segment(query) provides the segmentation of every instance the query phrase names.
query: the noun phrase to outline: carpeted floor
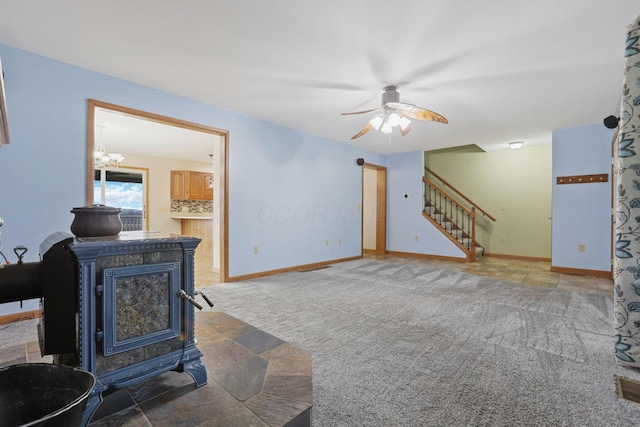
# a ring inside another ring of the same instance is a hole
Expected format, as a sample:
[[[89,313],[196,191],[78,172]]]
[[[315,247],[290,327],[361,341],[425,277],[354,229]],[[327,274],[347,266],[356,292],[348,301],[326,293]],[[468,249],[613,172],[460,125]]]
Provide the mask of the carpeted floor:
[[[219,284],[201,288],[216,304],[212,310],[225,312],[312,353],[314,398],[312,422],[315,426],[624,426],[640,424],[640,404],[616,398],[614,374],[639,381],[640,372],[616,365],[613,355],[613,304],[611,296],[522,285],[463,273],[386,261],[356,260],[309,272],[295,272],[237,283]]]

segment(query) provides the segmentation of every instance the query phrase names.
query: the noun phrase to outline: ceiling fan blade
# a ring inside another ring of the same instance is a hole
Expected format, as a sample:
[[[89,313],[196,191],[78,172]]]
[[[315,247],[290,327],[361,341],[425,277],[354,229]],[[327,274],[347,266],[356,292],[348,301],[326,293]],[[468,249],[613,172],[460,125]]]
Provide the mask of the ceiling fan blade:
[[[407,135],[411,130],[411,123],[410,123],[403,129],[398,125],[397,127],[399,131],[402,135],[403,136]]]
[[[401,111],[403,115],[407,116],[407,117],[419,120],[427,120],[447,124],[448,120],[441,115],[432,111],[414,106],[414,105],[402,103],[388,103],[387,106]]]
[[[381,108],[378,108],[369,110],[362,111],[345,113],[341,113],[341,115],[348,115],[361,114],[368,113],[381,110]]]
[[[353,140],[360,137],[368,132],[372,129],[372,125],[368,122],[367,121],[367,125],[357,134],[352,137],[351,140]]]

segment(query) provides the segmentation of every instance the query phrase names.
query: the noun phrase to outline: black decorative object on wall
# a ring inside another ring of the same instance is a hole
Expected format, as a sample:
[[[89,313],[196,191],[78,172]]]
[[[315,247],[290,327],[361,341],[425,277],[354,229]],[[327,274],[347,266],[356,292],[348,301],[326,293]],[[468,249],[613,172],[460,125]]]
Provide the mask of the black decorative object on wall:
[[[619,118],[613,115],[611,115],[604,118],[603,122],[606,128],[613,129],[617,127],[619,122]]]
[[[362,166],[365,162],[363,158],[358,158],[357,161],[356,161],[359,166]]]

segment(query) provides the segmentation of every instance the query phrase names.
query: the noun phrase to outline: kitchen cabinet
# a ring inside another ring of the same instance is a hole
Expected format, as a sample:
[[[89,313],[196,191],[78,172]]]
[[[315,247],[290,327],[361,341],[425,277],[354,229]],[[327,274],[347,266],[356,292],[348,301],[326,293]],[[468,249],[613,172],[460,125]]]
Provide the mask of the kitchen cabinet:
[[[203,172],[189,171],[175,171],[171,170],[171,199],[200,200],[213,200],[213,188],[209,188],[209,182],[211,182],[212,174]]]
[[[170,199],[186,199],[185,189],[186,187],[186,171],[176,171],[172,170],[170,173]]]
[[[213,197],[213,189],[209,187],[211,173],[205,173],[187,171],[187,199],[196,200],[211,200]]]
[[[203,199],[209,200],[213,200],[213,174],[209,173],[204,173],[203,176],[204,176],[203,193]]]
[[[181,219],[181,235],[195,237],[201,239],[201,243],[198,245],[197,254],[199,256],[213,257],[213,220],[207,219]]]

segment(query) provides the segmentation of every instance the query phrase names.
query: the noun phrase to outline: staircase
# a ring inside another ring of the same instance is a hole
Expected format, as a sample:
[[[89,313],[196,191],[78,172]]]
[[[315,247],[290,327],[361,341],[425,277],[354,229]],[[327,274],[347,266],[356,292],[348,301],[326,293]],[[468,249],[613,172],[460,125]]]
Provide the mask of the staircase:
[[[474,232],[469,233],[468,228],[465,232],[464,225],[455,223],[446,215],[441,212],[437,207],[426,204],[422,214],[435,225],[467,254],[467,261],[472,262],[483,256],[484,252],[484,248],[478,244],[475,240],[470,237]],[[464,222],[468,224],[472,222],[471,215],[465,213],[466,217]]]
[[[439,185],[425,176],[423,180],[423,187],[424,203],[423,216],[433,224],[465,253],[467,262],[473,262],[484,255],[484,249],[475,239],[475,220],[477,210],[493,221],[496,220],[428,168],[424,170],[442,183]],[[457,198],[443,190],[444,185],[457,193]]]

